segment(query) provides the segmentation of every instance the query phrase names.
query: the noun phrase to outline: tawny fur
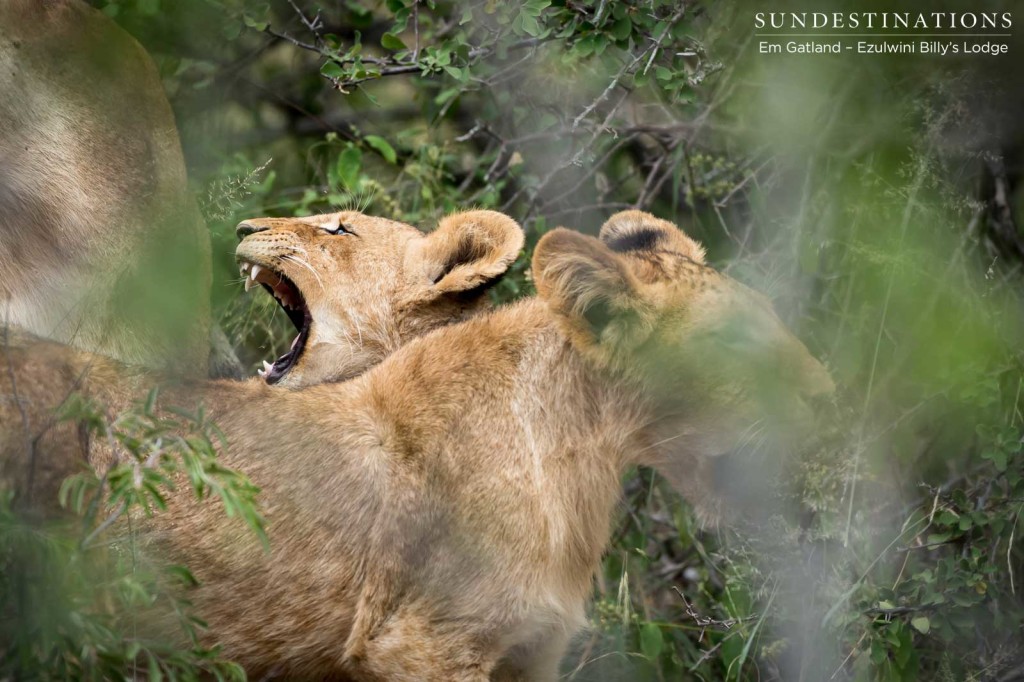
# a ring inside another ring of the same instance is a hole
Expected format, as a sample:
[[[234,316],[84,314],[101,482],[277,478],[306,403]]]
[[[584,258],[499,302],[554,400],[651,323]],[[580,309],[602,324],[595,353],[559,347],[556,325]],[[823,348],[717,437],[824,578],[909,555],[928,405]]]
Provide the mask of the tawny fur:
[[[103,353],[124,361],[205,376],[209,346],[211,265],[207,232],[186,184],[185,168],[174,119],[154,65],[139,45],[106,16],[78,0],[3,0],[0,4],[0,202],[0,321],[91,351]]]
[[[254,676],[372,680],[555,680],[565,645],[582,624],[595,570],[606,546],[623,470],[638,463],[656,467],[700,508],[713,494],[695,466],[733,447],[749,423],[773,412],[750,383],[768,365],[785,369],[787,417],[799,418],[805,398],[832,390],[831,379],[758,296],[670,245],[676,233],[652,219],[646,227],[671,231],[618,254],[596,239],[559,229],[543,237],[532,261],[539,296],[413,340],[379,365],[349,382],[280,392],[259,384],[206,383],[175,389],[166,399],[204,402],[229,438],[223,461],[248,473],[260,487],[272,545],[268,555],[218,508],[177,495],[167,513],[143,522],[152,555],[189,565],[203,584],[190,595],[211,627],[209,635]],[[52,403],[91,362],[85,388],[101,397],[124,390],[125,369],[57,347],[17,345],[3,360],[29,389],[24,401],[37,408]],[[754,350],[719,347],[714,338],[721,324],[737,320],[753,323],[759,342]],[[8,403],[2,406],[5,425],[17,414]],[[3,443],[6,454],[18,443]]]

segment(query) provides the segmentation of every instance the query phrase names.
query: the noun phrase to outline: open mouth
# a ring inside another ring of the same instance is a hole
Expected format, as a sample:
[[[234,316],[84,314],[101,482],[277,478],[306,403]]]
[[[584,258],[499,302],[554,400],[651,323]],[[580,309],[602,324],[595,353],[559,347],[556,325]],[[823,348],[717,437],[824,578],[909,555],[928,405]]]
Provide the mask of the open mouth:
[[[258,283],[273,296],[298,331],[298,335],[294,338],[288,351],[271,363],[264,361],[264,367],[256,372],[269,384],[274,384],[280,381],[293,367],[303,352],[308,338],[312,320],[310,312],[298,287],[282,274],[268,267],[245,261],[239,261],[240,273],[244,279],[246,292]]]

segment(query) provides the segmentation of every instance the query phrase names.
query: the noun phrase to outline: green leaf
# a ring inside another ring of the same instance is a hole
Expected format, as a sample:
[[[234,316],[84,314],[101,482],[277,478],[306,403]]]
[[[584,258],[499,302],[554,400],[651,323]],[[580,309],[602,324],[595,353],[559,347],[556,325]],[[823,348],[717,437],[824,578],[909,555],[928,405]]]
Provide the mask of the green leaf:
[[[522,30],[526,33],[534,37],[539,36],[542,31],[542,28],[536,18],[524,12],[519,15],[521,20]]]
[[[463,83],[467,82],[469,78],[469,72],[467,68],[460,68],[452,66],[445,66],[444,69],[447,73],[455,79]]]
[[[160,11],[160,0],[137,0],[136,8],[141,15],[157,15]]]
[[[900,647],[895,650],[893,658],[897,668],[901,670],[905,669],[913,654],[913,648],[909,647]],[[899,675],[895,675],[894,679],[899,680],[901,679]]]
[[[982,454],[982,458],[991,461],[998,472],[1005,472],[1007,468],[1008,458],[1007,452],[1005,450],[998,449],[986,451]]]
[[[349,146],[340,153],[336,166],[339,179],[344,186],[348,189],[355,189],[359,176],[361,164],[361,152],[357,147]]]
[[[403,50],[408,48],[403,41],[396,35],[391,33],[385,33],[381,38],[381,45],[385,48],[391,50]]]
[[[155,414],[157,400],[159,392],[157,387],[153,387],[148,394],[144,406],[144,414],[150,416]]]
[[[327,62],[322,66],[320,71],[322,75],[331,78],[342,78],[345,74],[345,72],[341,66],[334,62]]]
[[[222,29],[222,33],[225,38],[232,41],[238,38],[242,32],[243,24],[237,21],[232,21],[224,24]],[[206,79],[195,87],[205,87],[209,85],[211,79]]]
[[[198,580],[194,576],[187,566],[181,565],[169,565],[164,570],[172,577],[178,580],[182,586],[189,587],[194,587],[200,584]]]
[[[451,64],[452,55],[449,51],[445,50],[436,50],[434,54],[435,61],[438,66],[446,66]]]
[[[152,653],[148,653],[148,679],[151,682],[162,682],[163,678],[162,670],[156,657]]]
[[[268,26],[268,22],[258,20],[246,13],[247,14],[243,14],[243,22],[248,27],[258,31],[264,31]]]
[[[922,634],[927,634],[930,630],[930,619],[926,616],[919,616],[911,620],[911,625]]]
[[[628,38],[632,32],[632,23],[628,16],[615,22],[610,31],[610,33],[615,39],[620,41]]]
[[[397,163],[397,155],[393,147],[382,137],[375,135],[366,135],[365,140],[369,146],[378,151],[387,162],[393,164]]]
[[[528,15],[535,17],[540,15],[543,10],[551,5],[551,0],[528,0],[523,6],[522,11]]]
[[[600,33],[594,32],[577,41],[575,45],[574,50],[580,57],[584,58],[593,55],[599,55],[603,53],[607,47],[609,43],[606,35]]]
[[[656,623],[647,622],[642,625],[640,629],[640,648],[645,657],[652,661],[656,661],[663,649],[663,636],[660,628]]]
[[[461,94],[462,91],[456,87],[443,90],[434,98],[434,103],[439,106],[444,104]]]

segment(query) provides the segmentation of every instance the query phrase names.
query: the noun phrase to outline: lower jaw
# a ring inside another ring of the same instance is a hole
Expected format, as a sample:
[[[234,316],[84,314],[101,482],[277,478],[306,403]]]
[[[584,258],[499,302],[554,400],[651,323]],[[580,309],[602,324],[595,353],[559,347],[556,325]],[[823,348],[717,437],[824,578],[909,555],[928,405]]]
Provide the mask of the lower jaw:
[[[284,383],[295,371],[298,364],[304,357],[309,340],[309,327],[305,325],[293,342],[289,352],[279,358],[274,363],[262,376],[268,385],[278,385]],[[276,369],[279,364],[285,367],[280,370]],[[295,357],[290,357],[293,353]]]

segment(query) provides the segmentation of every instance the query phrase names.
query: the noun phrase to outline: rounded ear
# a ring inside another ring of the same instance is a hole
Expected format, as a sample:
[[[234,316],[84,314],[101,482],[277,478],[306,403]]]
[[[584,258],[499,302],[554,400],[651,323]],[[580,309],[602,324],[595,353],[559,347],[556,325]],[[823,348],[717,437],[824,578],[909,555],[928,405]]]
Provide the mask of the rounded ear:
[[[415,241],[408,257],[418,261],[417,265],[433,285],[433,291],[439,294],[457,293],[464,296],[483,292],[508,270],[517,257],[524,244],[523,231],[516,221],[505,215],[494,211],[480,210],[457,213],[442,219],[437,228],[423,239]]]
[[[613,353],[615,349],[635,346],[649,331],[653,311],[640,292],[640,285],[621,259],[597,239],[559,227],[543,236],[536,247],[532,263],[533,277],[539,295],[561,319],[572,340],[582,346],[603,346]]]
[[[659,219],[648,213],[637,210],[627,210],[615,214],[606,221],[600,230],[599,237],[612,251],[619,253],[662,251],[674,251],[699,264],[705,264],[705,252],[703,247],[671,222]]]

